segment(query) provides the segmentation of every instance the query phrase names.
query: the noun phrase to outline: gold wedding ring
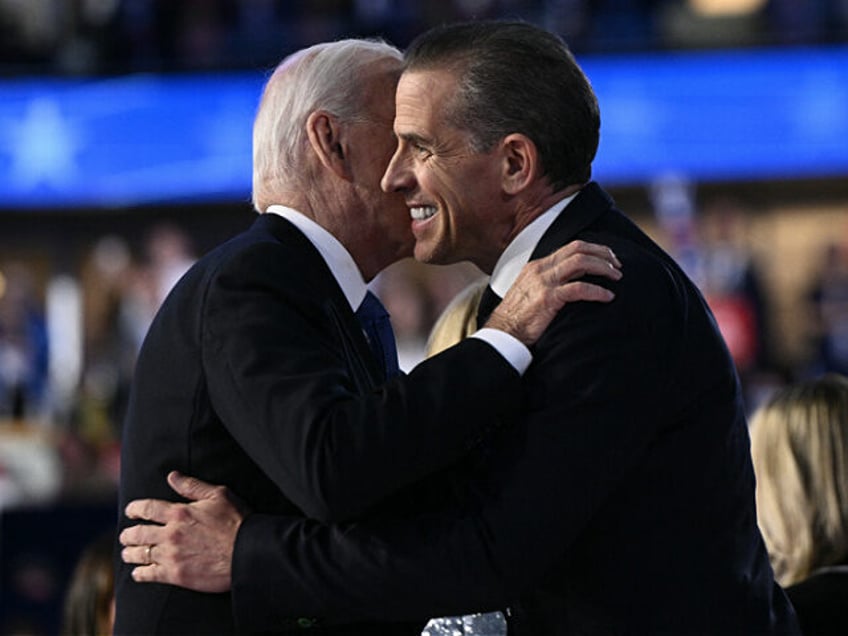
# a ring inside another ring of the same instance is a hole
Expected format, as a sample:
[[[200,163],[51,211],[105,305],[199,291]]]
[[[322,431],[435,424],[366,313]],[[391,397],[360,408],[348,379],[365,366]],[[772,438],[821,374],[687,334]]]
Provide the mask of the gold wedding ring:
[[[145,565],[151,565],[152,563],[152,549],[153,545],[149,543],[146,547],[145,556]]]

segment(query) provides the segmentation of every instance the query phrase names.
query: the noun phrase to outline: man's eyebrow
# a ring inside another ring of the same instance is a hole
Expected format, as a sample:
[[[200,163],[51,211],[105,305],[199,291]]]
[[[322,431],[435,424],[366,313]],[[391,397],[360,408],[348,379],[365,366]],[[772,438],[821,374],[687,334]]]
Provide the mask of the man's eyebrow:
[[[408,143],[416,145],[427,145],[431,142],[429,140],[415,133],[402,133],[397,136],[398,138]]]

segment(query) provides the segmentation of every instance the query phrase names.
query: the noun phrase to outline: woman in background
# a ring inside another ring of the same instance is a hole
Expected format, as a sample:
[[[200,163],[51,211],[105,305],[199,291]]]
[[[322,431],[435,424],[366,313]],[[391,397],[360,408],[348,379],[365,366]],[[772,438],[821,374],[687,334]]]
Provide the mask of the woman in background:
[[[833,373],[782,388],[754,413],[751,422],[752,454],[757,481],[756,500],[759,523],[777,580],[784,586],[796,610],[803,632],[812,636],[831,634],[848,634],[848,378]]]
[[[115,539],[114,532],[108,532],[94,541],[85,549],[76,565],[65,599],[62,634],[68,636],[100,636],[112,634],[114,618],[114,575],[113,548]]]

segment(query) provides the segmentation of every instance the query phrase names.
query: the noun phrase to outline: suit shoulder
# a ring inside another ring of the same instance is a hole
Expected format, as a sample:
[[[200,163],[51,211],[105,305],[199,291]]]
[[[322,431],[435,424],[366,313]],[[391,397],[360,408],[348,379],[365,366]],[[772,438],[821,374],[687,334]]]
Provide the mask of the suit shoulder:
[[[197,264],[198,268],[205,272],[207,276],[215,276],[227,273],[246,272],[255,274],[279,272],[293,269],[302,271],[321,266],[323,261],[317,251],[303,235],[281,219],[274,219],[269,222],[264,219],[258,219],[253,226],[216,247],[204,256]]]

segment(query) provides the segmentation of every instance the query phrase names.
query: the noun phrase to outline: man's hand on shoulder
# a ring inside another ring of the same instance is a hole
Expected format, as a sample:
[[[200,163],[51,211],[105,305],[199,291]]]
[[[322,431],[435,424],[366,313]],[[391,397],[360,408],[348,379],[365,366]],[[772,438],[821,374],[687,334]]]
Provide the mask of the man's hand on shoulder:
[[[569,243],[547,257],[529,262],[523,269],[500,303],[493,311],[485,326],[503,331],[511,335],[529,347],[536,342],[558,313],[566,304],[579,301],[610,302],[614,297],[613,292],[598,285],[579,280],[588,275],[601,276],[616,281],[621,279],[621,263],[609,247],[578,240]]]

